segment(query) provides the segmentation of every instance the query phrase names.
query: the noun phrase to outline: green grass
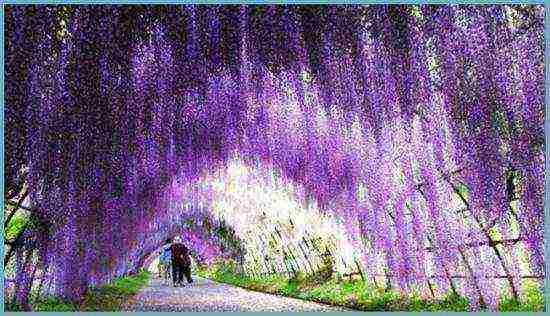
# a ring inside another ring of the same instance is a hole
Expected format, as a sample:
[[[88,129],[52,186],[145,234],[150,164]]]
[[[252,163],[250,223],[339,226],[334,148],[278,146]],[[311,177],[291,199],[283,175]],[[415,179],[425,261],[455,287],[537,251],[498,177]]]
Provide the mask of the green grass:
[[[73,302],[54,297],[44,297],[35,301],[32,305],[33,311],[53,311],[57,312],[68,311],[120,311],[124,304],[129,298],[137,293],[148,281],[150,277],[150,272],[143,271],[138,274],[131,276],[119,278],[109,283],[96,288],[89,289],[84,296],[82,302]]]
[[[33,308],[32,306],[33,311],[56,312],[61,312],[78,311],[78,304],[70,301],[55,297],[48,296],[41,298],[33,303]]]
[[[523,286],[524,294],[522,298],[522,302],[510,297],[506,297],[501,300],[500,306],[500,310],[503,311],[515,312],[516,311],[540,311],[544,310],[545,306],[544,301],[544,293],[540,289],[538,284],[532,280],[523,280]]]
[[[421,298],[418,294],[403,295],[398,292],[377,287],[361,280],[337,280],[333,278],[326,278],[325,274],[306,276],[299,274],[292,278],[288,278],[276,275],[257,277],[246,276],[233,273],[234,265],[224,266],[221,262],[208,269],[202,269],[198,271],[201,276],[213,279],[220,282],[232,284],[252,290],[298,298],[306,300],[347,307],[363,311],[449,311],[462,312],[469,311],[469,300],[465,297],[450,293],[438,300]],[[544,311],[544,294],[534,282],[526,282],[524,286],[524,296],[520,302],[509,298],[502,298],[499,307],[499,311]]]

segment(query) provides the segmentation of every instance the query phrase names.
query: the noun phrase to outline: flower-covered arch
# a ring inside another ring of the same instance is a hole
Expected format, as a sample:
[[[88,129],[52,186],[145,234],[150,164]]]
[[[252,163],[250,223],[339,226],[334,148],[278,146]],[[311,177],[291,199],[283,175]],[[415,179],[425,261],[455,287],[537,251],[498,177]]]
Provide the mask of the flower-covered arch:
[[[528,251],[533,274],[544,274],[543,241],[544,109],[543,8],[537,6],[188,6],[8,6],[6,10],[6,139],[5,192],[8,199],[28,196],[36,225],[18,237],[34,241],[39,263],[29,268],[30,260],[23,259],[17,270],[17,300],[26,301],[37,269],[51,283],[56,293],[72,299],[81,295],[86,287],[132,271],[194,212],[199,202],[209,201],[210,193],[191,189],[206,171],[225,170],[229,160],[238,155],[246,164],[295,185],[298,199],[317,203],[320,209],[342,217],[350,233],[367,237],[371,246],[363,249],[366,260],[381,255],[387,268],[403,290],[434,276],[441,291],[455,286],[449,277],[460,264],[469,269],[465,285],[471,301],[495,305],[498,296],[487,275],[494,273],[495,259],[504,269],[514,290],[521,276],[498,246],[523,241]],[[467,220],[459,220],[448,208],[451,194],[458,193],[466,206]],[[492,247],[497,257],[482,256],[477,244]],[[511,185],[510,174],[521,175],[521,191]],[[519,212],[509,208],[515,191],[519,191]],[[515,236],[509,224],[512,217],[519,223],[519,235]],[[496,240],[489,232],[498,224],[503,236]],[[436,271],[426,271],[426,263],[432,260]],[[182,201],[195,201],[187,208]]]

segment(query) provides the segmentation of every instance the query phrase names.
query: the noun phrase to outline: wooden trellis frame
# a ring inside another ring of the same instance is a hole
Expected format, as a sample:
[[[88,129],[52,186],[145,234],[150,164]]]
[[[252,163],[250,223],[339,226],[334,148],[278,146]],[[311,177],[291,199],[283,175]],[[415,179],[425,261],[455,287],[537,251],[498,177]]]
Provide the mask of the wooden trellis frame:
[[[469,248],[488,246],[495,251],[497,257],[502,266],[504,271],[504,275],[493,275],[479,276],[484,278],[503,279],[508,280],[512,294],[517,299],[519,299],[519,294],[513,281],[513,278],[528,279],[544,279],[544,276],[534,275],[525,275],[513,276],[508,268],[500,250],[497,246],[504,244],[510,244],[514,245],[525,240],[521,238],[494,239],[490,236],[489,231],[499,221],[495,220],[486,225],[482,225],[481,220],[474,215],[467,200],[457,187],[452,181],[452,175],[448,175],[438,170],[441,174],[443,179],[448,182],[454,193],[457,194],[465,206],[460,212],[468,212],[481,228],[487,241],[471,242],[459,246],[459,253],[469,275],[451,275],[447,268],[443,267],[445,276],[431,275],[427,276],[426,282],[433,298],[435,295],[434,290],[430,280],[436,278],[442,277],[447,279],[454,294],[458,292],[453,280],[473,278],[473,279],[480,301],[483,302],[480,285],[464,251]],[[291,249],[300,249],[303,256],[307,261],[308,265],[304,265],[306,271],[308,266],[313,269],[318,268],[313,266],[308,257],[304,248],[311,250],[321,258],[324,254],[318,246],[319,237],[313,239],[310,234],[309,237],[304,236],[297,245],[293,244],[288,246],[285,250],[293,257],[293,261],[298,263],[297,257]],[[364,280],[364,274],[359,263],[355,260],[356,272],[346,273],[342,275],[348,277],[359,276]],[[391,274],[386,273],[384,274],[371,274],[376,285],[376,277],[384,277],[388,283],[392,277],[397,277]],[[432,245],[424,247],[424,250],[432,252],[434,250],[434,246],[429,235],[428,240]],[[417,189],[425,198],[421,185],[417,185]],[[290,275],[294,274],[288,268],[285,274]],[[457,174],[463,170],[455,170],[450,174]],[[517,214],[509,208],[513,216],[517,218]],[[327,254],[332,255],[329,248]],[[391,219],[393,214],[389,214]]]

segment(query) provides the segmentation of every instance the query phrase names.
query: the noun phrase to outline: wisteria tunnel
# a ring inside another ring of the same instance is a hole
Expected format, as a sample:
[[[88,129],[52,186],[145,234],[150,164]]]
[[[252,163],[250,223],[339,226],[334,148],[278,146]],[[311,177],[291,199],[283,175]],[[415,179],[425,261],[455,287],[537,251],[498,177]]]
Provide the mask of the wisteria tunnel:
[[[248,275],[311,273],[330,257],[337,275],[356,277],[403,292],[417,291],[434,298],[451,291],[467,297],[472,308],[496,309],[503,294],[521,298],[525,279],[544,286],[544,7],[539,5],[326,5],[121,5],[33,6],[5,5],[5,231],[21,213],[27,219],[15,235],[5,235],[5,297],[25,305],[32,295],[46,293],[77,300],[87,288],[148,267],[167,237],[181,236],[190,246],[195,264],[208,265],[222,259],[233,260],[241,273]]]

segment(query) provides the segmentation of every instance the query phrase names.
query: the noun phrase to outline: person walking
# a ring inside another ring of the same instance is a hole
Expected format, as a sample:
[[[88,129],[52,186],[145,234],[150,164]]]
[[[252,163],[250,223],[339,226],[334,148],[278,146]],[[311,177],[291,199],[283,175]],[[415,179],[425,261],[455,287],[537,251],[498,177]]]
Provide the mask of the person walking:
[[[171,256],[171,240],[172,239],[168,238],[163,246],[161,250],[161,254],[159,259],[160,267],[160,275],[162,278],[163,276],[166,281],[169,281],[171,272],[170,274]]]
[[[183,275],[185,275],[188,283],[192,283],[193,281],[191,277],[189,251],[187,247],[182,243],[181,238],[178,236],[174,238],[174,241],[171,246],[172,259],[173,285],[176,286],[183,286]]]

